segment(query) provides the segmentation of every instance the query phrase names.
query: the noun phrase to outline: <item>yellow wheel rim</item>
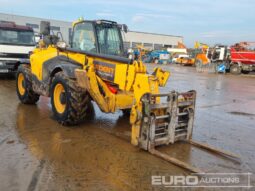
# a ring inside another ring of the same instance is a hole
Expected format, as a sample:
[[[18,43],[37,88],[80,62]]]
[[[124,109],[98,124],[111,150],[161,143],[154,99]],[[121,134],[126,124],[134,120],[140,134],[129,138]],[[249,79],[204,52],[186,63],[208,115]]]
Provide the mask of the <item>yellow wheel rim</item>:
[[[21,73],[19,73],[18,78],[18,90],[20,95],[23,96],[25,93],[25,89],[24,85],[25,81],[24,75]]]
[[[62,84],[57,84],[54,89],[54,105],[57,112],[61,114],[65,111],[66,107],[66,104],[61,102],[61,94],[62,96],[64,92],[65,94],[65,90]]]

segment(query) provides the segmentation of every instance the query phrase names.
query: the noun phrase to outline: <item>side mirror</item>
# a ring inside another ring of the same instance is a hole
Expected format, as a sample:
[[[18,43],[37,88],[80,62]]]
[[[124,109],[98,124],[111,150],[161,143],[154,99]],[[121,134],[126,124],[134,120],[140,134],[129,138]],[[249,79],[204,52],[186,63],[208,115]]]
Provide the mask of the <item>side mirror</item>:
[[[122,27],[124,32],[127,33],[128,32],[128,28],[126,24],[123,24]]]
[[[40,26],[40,33],[45,36],[51,35],[50,34],[50,22],[46,21],[41,21]]]

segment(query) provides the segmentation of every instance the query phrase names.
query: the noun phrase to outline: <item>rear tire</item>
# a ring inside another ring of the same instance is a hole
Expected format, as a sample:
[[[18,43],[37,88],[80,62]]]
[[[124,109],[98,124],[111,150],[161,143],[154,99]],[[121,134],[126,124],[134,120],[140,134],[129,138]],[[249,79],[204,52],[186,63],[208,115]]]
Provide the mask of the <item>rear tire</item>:
[[[18,96],[20,100],[23,104],[35,104],[39,99],[40,95],[36,94],[33,90],[32,85],[32,76],[31,71],[29,66],[24,64],[19,66],[17,71],[16,78],[16,91]]]
[[[80,123],[86,119],[86,117],[91,115],[91,111],[93,110],[90,98],[86,91],[79,87],[77,85],[76,81],[69,78],[65,76],[63,72],[56,73],[51,85],[51,90],[50,94],[51,98],[52,109],[54,116],[58,122],[64,125],[76,125]]]
[[[239,64],[234,64],[230,66],[230,73],[236,75],[237,75],[241,74],[241,70],[242,71],[240,66],[237,65]]]

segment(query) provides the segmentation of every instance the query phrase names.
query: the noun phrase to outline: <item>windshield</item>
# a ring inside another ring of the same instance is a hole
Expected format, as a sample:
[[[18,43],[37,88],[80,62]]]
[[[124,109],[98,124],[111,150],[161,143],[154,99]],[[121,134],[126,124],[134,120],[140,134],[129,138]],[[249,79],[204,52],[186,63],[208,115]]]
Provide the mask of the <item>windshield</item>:
[[[94,31],[92,23],[88,23],[90,22],[86,23],[82,23],[78,24],[75,26],[74,31],[72,45],[73,48],[82,50],[92,52],[96,52],[96,41],[94,35]]]
[[[32,31],[16,30],[4,29],[0,29],[0,44],[20,45],[22,45],[34,46],[35,44],[34,33]]]

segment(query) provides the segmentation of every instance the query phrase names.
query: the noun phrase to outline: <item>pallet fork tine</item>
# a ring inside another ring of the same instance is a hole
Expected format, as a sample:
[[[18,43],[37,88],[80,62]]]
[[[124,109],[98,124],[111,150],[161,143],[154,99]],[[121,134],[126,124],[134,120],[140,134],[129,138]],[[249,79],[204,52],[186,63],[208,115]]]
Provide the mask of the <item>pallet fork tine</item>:
[[[189,140],[188,142],[193,145],[204,149],[210,151],[221,155],[224,156],[230,157],[236,159],[240,159],[240,156],[237,155],[233,153],[226,151],[216,148],[213,147],[204,143],[201,143],[193,140]]]
[[[170,156],[157,150],[154,148],[150,148],[149,151],[152,155],[156,156],[173,164],[183,168],[190,171],[191,172],[199,174],[203,174],[204,172],[200,169],[191,165],[176,158]],[[190,144],[204,149],[208,151],[214,152],[223,156],[231,157],[232,158],[240,160],[240,156],[236,155],[227,151],[220,150],[222,149],[215,148],[206,144],[197,142],[197,141],[190,140],[188,143],[190,143]]]
[[[177,166],[181,167],[194,173],[203,174],[204,172],[198,168],[191,165],[176,158],[170,156],[157,150],[156,151],[156,146],[173,144],[178,141],[183,141],[192,145],[221,155],[233,159],[240,159],[240,157],[230,152],[224,151],[220,149],[212,147],[212,146],[192,140],[192,136],[194,116],[195,107],[196,91],[191,91],[187,93],[181,93],[173,92],[169,94],[163,94],[151,95],[144,98],[143,102],[146,108],[147,113],[143,113],[145,117],[149,118],[149,124],[148,128],[143,128],[147,130],[148,139],[145,140],[141,139],[142,146],[152,154]],[[151,101],[153,97],[167,97],[168,101],[167,103],[155,105]],[[162,108],[168,108],[163,114],[159,115],[157,111],[162,111]]]
[[[155,149],[150,149],[149,151],[151,154],[163,159],[164,160],[165,160],[175,165],[183,168],[190,171],[191,172],[201,174],[205,173],[204,172],[198,168],[195,167],[189,164],[175,158],[170,156]]]

